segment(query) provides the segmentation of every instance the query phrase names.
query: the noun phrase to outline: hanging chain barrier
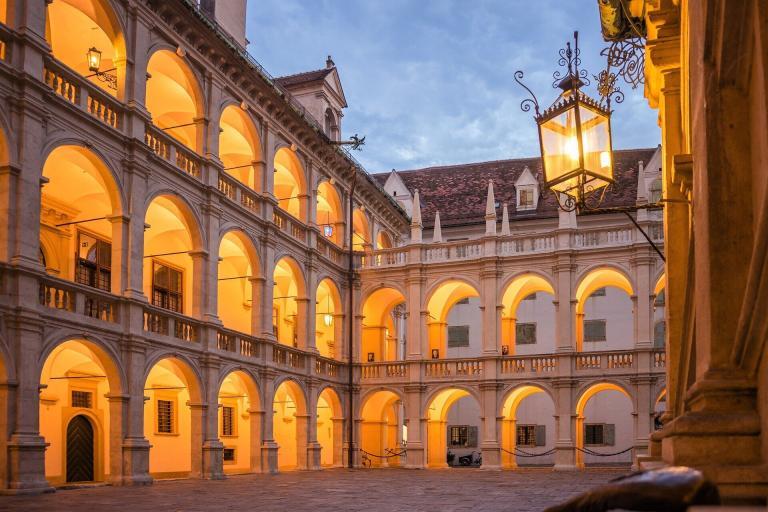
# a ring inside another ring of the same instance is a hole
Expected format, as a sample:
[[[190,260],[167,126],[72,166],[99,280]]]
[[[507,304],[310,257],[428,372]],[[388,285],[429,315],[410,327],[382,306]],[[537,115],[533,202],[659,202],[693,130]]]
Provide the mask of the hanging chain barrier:
[[[555,452],[557,450],[554,448],[538,454],[526,452],[522,450],[515,446],[514,451],[510,451],[500,447],[501,451],[502,451],[508,454],[517,456],[522,457],[536,457],[549,455]]]
[[[632,450],[635,447],[631,446],[630,447],[621,451],[607,454],[603,453],[596,452],[590,449],[576,447],[577,450],[583,453],[594,456],[603,457],[607,457],[619,455],[626,453]]]
[[[398,457],[405,455],[408,449],[403,448],[398,451],[392,448],[386,448],[384,455],[375,454],[367,451],[361,448],[358,450],[362,453],[361,460],[361,465],[366,468],[370,468],[372,465],[372,457],[377,459],[386,460],[391,458]]]

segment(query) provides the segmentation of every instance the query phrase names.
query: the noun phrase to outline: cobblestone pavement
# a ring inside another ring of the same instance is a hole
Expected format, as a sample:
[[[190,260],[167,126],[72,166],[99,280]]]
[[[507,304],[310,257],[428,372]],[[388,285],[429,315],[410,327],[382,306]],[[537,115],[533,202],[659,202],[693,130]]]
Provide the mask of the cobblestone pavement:
[[[295,472],[276,475],[253,475],[233,476],[223,481],[179,480],[158,482],[149,487],[97,487],[63,490],[48,495],[0,497],[0,511],[50,512],[155,511],[167,512],[214,511],[302,512],[307,511],[411,511],[450,512],[467,511],[482,512],[503,511],[518,512],[539,511],[623,473],[615,470],[593,470],[581,472],[553,472],[548,470],[484,471],[475,469],[417,470],[353,470],[335,469],[316,472]]]

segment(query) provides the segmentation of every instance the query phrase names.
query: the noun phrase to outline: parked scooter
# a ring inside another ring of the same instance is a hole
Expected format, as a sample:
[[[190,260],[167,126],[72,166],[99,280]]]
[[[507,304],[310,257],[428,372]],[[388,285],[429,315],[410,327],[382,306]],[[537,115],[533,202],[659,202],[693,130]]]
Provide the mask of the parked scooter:
[[[463,456],[458,457],[458,466],[480,466],[482,463],[482,458],[481,453],[473,450],[470,454]]]

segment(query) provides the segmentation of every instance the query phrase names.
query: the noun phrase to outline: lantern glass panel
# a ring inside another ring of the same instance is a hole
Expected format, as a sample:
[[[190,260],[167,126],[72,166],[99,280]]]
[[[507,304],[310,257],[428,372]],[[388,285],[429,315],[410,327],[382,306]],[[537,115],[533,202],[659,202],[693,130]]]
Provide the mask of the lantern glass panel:
[[[576,177],[580,168],[579,152],[576,119],[576,105],[547,120],[543,121],[539,124],[545,175],[548,187],[558,192],[565,192],[578,184]]]
[[[581,129],[582,144],[584,155],[584,169],[594,177],[598,177],[609,181],[613,179],[613,166],[611,154],[611,143],[608,116],[581,104],[579,110]]]

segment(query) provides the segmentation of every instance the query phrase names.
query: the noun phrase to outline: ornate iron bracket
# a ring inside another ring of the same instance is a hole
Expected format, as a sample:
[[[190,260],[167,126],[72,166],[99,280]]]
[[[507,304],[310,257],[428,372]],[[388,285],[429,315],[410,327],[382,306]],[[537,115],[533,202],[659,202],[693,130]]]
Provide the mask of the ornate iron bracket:
[[[98,71],[90,75],[85,76],[86,79],[94,77],[103,82],[106,83],[107,87],[113,90],[118,91],[117,77],[114,73],[116,70],[116,68],[112,68],[104,71]]]
[[[332,141],[332,144],[342,146],[350,146],[351,149],[361,151],[361,146],[365,145],[365,141],[366,137],[358,137],[358,134],[354,134],[348,141]]]

